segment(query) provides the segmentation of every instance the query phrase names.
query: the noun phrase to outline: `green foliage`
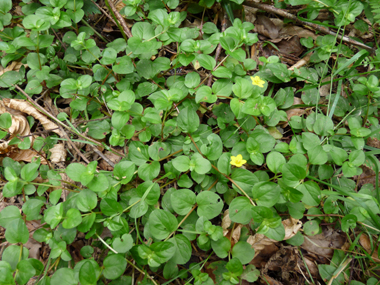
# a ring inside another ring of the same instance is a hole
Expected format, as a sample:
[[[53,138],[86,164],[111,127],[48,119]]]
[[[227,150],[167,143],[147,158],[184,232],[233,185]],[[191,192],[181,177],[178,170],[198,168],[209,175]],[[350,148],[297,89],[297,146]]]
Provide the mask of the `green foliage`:
[[[204,0],[188,3],[187,10],[179,9],[182,2],[175,0],[155,1],[125,0],[121,14],[133,22],[132,37],[106,40],[93,29],[79,23],[88,21],[90,13],[100,12],[89,0],[42,0],[22,3],[23,16],[11,16],[12,0],[1,0],[0,5],[0,37],[1,65],[5,68],[16,60],[26,64],[17,71],[8,71],[0,76],[1,95],[5,98],[24,98],[24,94],[16,94],[14,85],[22,85],[27,95],[32,96],[46,92],[54,102],[62,101],[70,105],[70,114],[60,113],[57,117],[73,141],[95,145],[122,157],[109,172],[96,161],[84,164],[68,159],[66,169],[52,169],[36,158],[29,163],[20,163],[6,157],[2,161],[1,172],[5,182],[2,192],[3,200],[18,196],[25,200],[21,209],[9,205],[0,212],[0,226],[5,228],[5,242],[11,244],[4,250],[0,264],[0,284],[26,284],[31,278],[38,277],[38,284],[101,284],[132,284],[131,266],[146,277],[141,283],[151,284],[156,282],[149,273],[161,271],[165,279],[187,279],[195,284],[214,284],[213,280],[203,268],[207,261],[189,265],[194,247],[220,260],[206,264],[220,284],[240,284],[243,280],[253,283],[259,278],[260,273],[251,263],[256,253],[246,237],[261,234],[272,240],[283,241],[285,237],[284,220],[290,217],[299,220],[309,213],[302,230],[286,241],[291,245],[300,246],[306,237],[321,233],[323,220],[346,232],[363,227],[371,234],[380,231],[379,208],[380,193],[377,174],[375,187],[367,184],[358,189],[355,180],[365,165],[379,173],[378,151],[368,146],[368,139],[380,139],[378,116],[380,90],[378,74],[380,51],[370,55],[366,50],[350,50],[330,34],[301,40],[302,45],[313,50],[310,66],[291,70],[276,56],[260,59],[260,64],[251,59],[250,48],[259,40],[252,23],[233,17],[232,8],[241,9],[242,0],[219,1]],[[327,25],[341,28],[352,23],[358,31],[369,31],[366,22],[357,19],[363,11],[375,30],[380,14],[378,1],[335,1],[285,0],[281,5],[303,5],[299,15],[313,22],[321,9],[327,9],[335,16]],[[30,236],[26,221],[40,221],[42,226],[33,232],[33,238],[48,245],[51,251],[47,265],[28,257],[27,243]],[[219,26],[207,19],[200,28],[185,23],[187,16],[208,17],[218,1],[230,18],[232,24],[221,33]],[[23,149],[33,148],[48,155],[58,136],[50,135],[34,140],[14,134],[8,144]],[[339,282],[345,278],[337,266],[343,262],[334,256],[336,263],[320,265],[319,272],[323,279]],[[13,114],[3,113],[0,117],[0,139],[6,140],[16,121]],[[80,249],[83,259],[79,262],[71,254],[71,245],[79,233],[92,242]],[[288,117],[286,112],[296,108],[308,108],[308,115]],[[322,100],[320,94],[322,85],[339,86]],[[230,232],[241,225],[245,232],[231,243]],[[355,68],[364,63],[369,65],[367,77]],[[220,222],[227,214],[232,224],[226,226]],[[302,106],[293,106],[296,98],[302,98]],[[219,61],[214,58],[219,44],[221,51]],[[100,259],[95,258],[95,247],[102,253]],[[37,176],[45,179],[43,184],[36,182]],[[333,65],[329,65],[332,58],[337,59]],[[105,228],[109,234],[102,238]],[[49,266],[56,271],[48,273]]]

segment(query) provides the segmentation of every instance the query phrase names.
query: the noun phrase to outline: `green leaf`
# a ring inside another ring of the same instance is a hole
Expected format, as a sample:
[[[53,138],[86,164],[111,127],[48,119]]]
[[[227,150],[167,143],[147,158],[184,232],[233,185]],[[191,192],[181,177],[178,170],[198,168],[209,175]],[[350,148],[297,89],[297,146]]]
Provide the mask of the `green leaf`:
[[[66,169],[66,174],[73,180],[77,182],[80,182],[81,180],[81,176],[86,170],[86,166],[83,165],[79,163],[72,163],[68,165]]]
[[[328,157],[327,153],[323,150],[322,146],[318,145],[314,147],[309,149],[307,153],[308,153],[310,163],[314,165],[322,165],[326,163],[328,159]]]
[[[246,99],[252,96],[254,88],[251,82],[243,78],[237,77],[236,79],[236,83],[234,84],[232,89],[235,95],[240,99]],[[252,105],[255,106],[255,104]],[[259,112],[258,116],[260,114]]]
[[[356,226],[357,220],[357,216],[353,214],[349,214],[349,215],[344,216],[341,223],[341,227],[344,232],[348,232],[350,228],[354,229]]]
[[[175,252],[171,260],[177,264],[185,264],[190,260],[192,253],[192,249],[190,241],[183,235],[181,234],[177,234],[172,238],[167,241],[171,243],[174,245],[175,251]]]
[[[242,224],[248,224],[251,219],[253,218],[252,213],[253,206],[247,197],[241,196],[234,198],[231,203],[229,207],[229,216],[231,220],[231,221]]]
[[[72,208],[67,211],[65,219],[62,223],[62,225],[65,229],[69,229],[74,228],[79,225],[82,221],[82,217],[80,212],[76,209]]]
[[[165,239],[169,234],[177,229],[178,223],[174,215],[166,211],[159,209],[155,209],[150,215],[148,220],[149,224],[149,228],[150,232],[154,238],[161,240]]]
[[[255,254],[255,251],[250,244],[245,241],[238,241],[240,242],[236,243],[232,249],[232,254],[233,258],[238,258],[242,264],[246,264],[250,262],[253,258]]]
[[[157,161],[162,159],[170,154],[171,149],[171,145],[163,142],[155,142],[151,145],[150,145],[148,150],[149,154],[152,159]]]
[[[7,261],[1,261],[0,266],[0,284],[3,285],[11,285],[16,284],[13,278],[12,271],[12,270],[8,263],[5,262]]]
[[[26,284],[29,280],[32,277],[36,274],[36,270],[35,269],[29,261],[30,260],[21,260],[17,265],[18,274],[16,278],[17,283],[20,284]]]
[[[181,172],[185,172],[189,170],[190,168],[190,160],[188,156],[179,156],[172,160],[173,165],[177,170]]]
[[[288,164],[283,165],[282,169],[283,179],[284,183],[291,187],[295,187],[300,183],[298,182],[306,177],[306,171],[303,167],[296,164],[290,163],[286,163]]]
[[[247,193],[250,193],[252,190],[252,186],[258,182],[259,182],[258,178],[250,171],[240,168],[234,168],[232,172],[231,179],[242,189]],[[233,186],[234,190],[241,194],[243,194],[233,183],[232,187]]]
[[[179,127],[185,132],[188,133],[192,133],[196,131],[198,129],[199,125],[199,117],[195,111],[191,108],[189,107],[185,107],[187,108],[182,109],[179,114],[177,118],[177,122]]]
[[[227,68],[223,66],[221,66],[216,69],[216,70],[212,72],[213,76],[221,78],[230,78],[231,80],[232,76],[232,72]]]
[[[185,77],[185,82],[184,82],[186,87],[189,88],[196,88],[200,83],[200,75],[196,72],[189,72]]]
[[[216,62],[214,58],[208,55],[202,54],[198,54],[196,57],[196,59],[202,67],[206,69],[207,70],[213,70],[216,64]]]
[[[280,188],[278,184],[271,182],[259,182],[253,186],[252,192],[252,196],[259,206],[262,206],[271,207],[276,204],[280,197]]]
[[[332,119],[328,117],[321,114],[319,114],[316,116],[316,120],[314,126],[313,126],[315,133],[321,136],[330,136],[334,128],[334,125]]]
[[[102,57],[100,61],[101,64],[106,65],[112,64],[115,63],[117,55],[117,52],[112,48],[107,48],[103,50]]]
[[[172,193],[170,197],[171,201],[171,204],[175,212],[180,215],[187,215],[194,205],[196,201],[196,196],[194,192],[190,190],[186,189],[182,189]]]
[[[231,248],[231,242],[228,238],[223,236],[222,238],[216,241],[212,240],[211,242],[211,246],[215,253],[219,258],[226,258],[228,255],[228,253]]]
[[[29,232],[26,226],[24,221],[22,219],[19,219],[15,220],[11,223],[9,223],[7,228],[5,232],[5,236],[6,240],[10,243],[21,243],[26,244],[29,239]]]
[[[156,266],[166,262],[174,255],[175,251],[175,247],[172,243],[168,242],[156,242],[150,246],[150,250],[154,252],[151,256],[147,256],[148,260],[148,264],[153,267],[158,267]]]
[[[96,284],[97,278],[96,272],[94,266],[92,262],[88,260],[86,260],[80,268],[79,271],[79,280],[81,284],[85,285],[89,285]]]
[[[271,151],[267,156],[266,161],[268,167],[272,172],[276,174],[282,171],[282,167],[286,162],[285,157],[280,153],[275,151]]]
[[[12,8],[12,1],[10,0],[3,0],[5,1],[1,1],[0,6],[0,12],[4,14],[11,10]]]
[[[81,211],[84,212],[88,212],[95,208],[97,205],[97,195],[92,191],[88,189],[84,189],[77,195],[75,200],[77,208]]]
[[[26,201],[22,207],[22,211],[26,214],[27,218],[27,220],[37,220],[41,218],[40,212],[41,210],[42,205],[44,205],[44,202],[40,200],[36,199],[28,199],[30,200]]]
[[[127,262],[124,257],[120,254],[114,254],[106,257],[103,263],[104,268],[103,273],[103,274],[105,278],[113,280],[121,276],[124,272],[126,268],[127,264]]]
[[[204,158],[203,157],[203,156],[198,153],[195,153],[192,157],[189,164],[190,170],[193,171],[193,170],[199,174],[205,174],[211,170],[211,165],[210,161]]]
[[[306,182],[298,186],[297,189],[298,190],[303,193],[303,195],[302,202],[309,206],[317,206],[320,204],[321,198],[321,191],[318,185],[318,184],[313,181],[306,181]]]
[[[213,103],[217,100],[217,96],[212,94],[212,91],[210,87],[206,86],[202,86],[196,90],[196,97],[195,99],[196,103],[203,102]]]
[[[0,127],[6,129],[10,128],[12,124],[12,118],[10,114],[8,113],[3,113],[2,115],[1,113],[0,120]]]
[[[260,274],[260,272],[254,265],[250,264],[248,265],[247,265],[243,271],[243,272],[240,277],[240,278],[249,282],[254,282],[259,278]]]
[[[209,144],[207,145],[203,144],[201,147],[201,151],[210,161],[216,160],[221,157],[221,156],[223,152],[223,143],[219,135],[214,134],[210,134],[207,138],[207,140]]]
[[[79,281],[75,276],[73,269],[67,268],[60,268],[55,272],[51,278],[51,284],[73,285],[79,284],[78,283]]]
[[[11,205],[6,207],[0,212],[0,226],[6,228],[12,223],[16,220],[20,219],[21,217],[20,210],[15,206]]]
[[[319,233],[319,224],[317,220],[312,220],[305,223],[304,222],[303,229],[305,234],[309,236],[313,236]]]
[[[115,238],[115,239],[112,244],[113,249],[120,253],[125,253],[127,252],[133,247],[134,243],[132,236],[129,234],[125,234],[120,238]]]
[[[123,207],[116,201],[110,198],[104,198],[101,200],[100,207],[102,213],[108,216],[111,216],[117,214],[121,214],[123,211]]]
[[[211,219],[214,218],[220,214],[223,208],[224,203],[220,196],[215,193],[208,191],[204,191],[197,195],[196,200],[196,201],[198,205],[197,212],[198,216],[203,216],[207,218],[207,219]]]

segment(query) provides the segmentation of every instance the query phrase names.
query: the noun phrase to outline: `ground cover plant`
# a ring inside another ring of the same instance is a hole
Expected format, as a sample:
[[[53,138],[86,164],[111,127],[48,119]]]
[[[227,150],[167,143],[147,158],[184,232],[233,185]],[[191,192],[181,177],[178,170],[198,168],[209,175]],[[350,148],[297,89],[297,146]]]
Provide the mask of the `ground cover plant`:
[[[380,130],[379,119],[380,3],[376,0],[292,0],[259,2],[236,0],[181,1],[177,0],[24,0],[20,1],[0,0],[0,50],[1,54],[0,87],[1,184],[0,201],[0,284],[240,284],[379,284],[379,263],[380,201],[379,178]]]

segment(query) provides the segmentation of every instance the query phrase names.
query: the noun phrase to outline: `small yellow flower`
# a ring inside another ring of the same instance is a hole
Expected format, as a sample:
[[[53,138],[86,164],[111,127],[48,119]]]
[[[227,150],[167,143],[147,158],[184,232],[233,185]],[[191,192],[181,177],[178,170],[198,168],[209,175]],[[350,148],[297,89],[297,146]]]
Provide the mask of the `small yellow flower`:
[[[231,156],[231,160],[230,164],[236,166],[236,167],[240,167],[248,161],[244,160],[241,154],[239,154],[235,157],[236,156]]]
[[[262,88],[264,87],[265,81],[264,81],[258,76],[254,76],[256,77],[251,76],[252,84],[258,86]]]

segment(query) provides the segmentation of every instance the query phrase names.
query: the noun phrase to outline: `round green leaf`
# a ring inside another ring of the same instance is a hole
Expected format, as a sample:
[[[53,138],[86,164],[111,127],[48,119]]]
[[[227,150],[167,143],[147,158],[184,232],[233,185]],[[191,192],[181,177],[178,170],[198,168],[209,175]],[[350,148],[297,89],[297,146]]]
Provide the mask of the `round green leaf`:
[[[234,198],[231,203],[229,207],[229,216],[231,220],[232,221],[238,223],[244,224],[248,224],[251,219],[253,218],[252,215],[252,210],[253,206],[247,197],[241,196]]]
[[[81,213],[76,209],[72,208],[67,211],[65,219],[62,223],[62,226],[67,229],[70,229],[75,227],[79,225],[82,221]]]
[[[97,205],[97,195],[92,191],[88,189],[84,189],[77,195],[75,200],[76,204],[76,205],[80,211],[84,212],[88,212],[95,208]]]
[[[121,276],[125,270],[127,265],[127,262],[123,256],[119,254],[114,254],[106,257],[103,263],[104,268],[103,273],[103,274],[105,278],[113,280]]]
[[[120,238],[115,238],[115,240],[113,242],[112,246],[117,252],[121,253],[125,253],[129,251],[132,247],[134,243],[133,240],[132,236],[129,234],[125,234]]]
[[[255,251],[250,244],[245,241],[238,241],[240,242],[236,243],[232,249],[232,254],[233,258],[238,258],[242,264],[246,264],[250,262],[253,258],[255,254]]]
[[[211,240],[211,246],[215,253],[219,258],[226,258],[231,247],[231,243],[229,239],[227,237],[223,237],[217,241]]]
[[[5,236],[6,240],[10,243],[21,243],[26,244],[29,239],[29,232],[26,226],[24,221],[22,219],[18,219],[11,222],[13,223],[8,224],[8,226],[5,232]]]
[[[161,240],[165,239],[169,234],[177,229],[178,224],[177,220],[174,215],[169,212],[159,209],[155,209],[150,215],[148,220],[149,224],[149,228],[150,232],[154,238]]]
[[[222,210],[224,205],[223,201],[220,197],[220,196],[212,192],[208,191],[204,191],[197,195],[196,200],[196,201],[198,205],[197,212],[198,216],[203,216],[207,218],[207,219],[211,219],[214,218],[220,214]]]
[[[282,171],[282,167],[286,162],[285,157],[280,153],[275,151],[271,151],[267,156],[266,160],[268,168],[274,173],[276,174]]]
[[[57,270],[51,278],[51,284],[70,285],[74,285],[78,284],[79,280],[76,279],[75,276],[73,269],[67,268],[61,268]]]
[[[196,196],[194,192],[190,190],[186,189],[184,189],[173,192],[170,197],[171,201],[171,204],[175,212],[180,215],[186,215],[191,210],[194,205],[196,201]]]
[[[190,242],[185,236],[181,234],[177,234],[172,238],[167,241],[170,242],[174,245],[175,251],[174,255],[171,259],[171,261],[173,261],[177,264],[185,264],[190,260],[192,252],[192,250]]]

